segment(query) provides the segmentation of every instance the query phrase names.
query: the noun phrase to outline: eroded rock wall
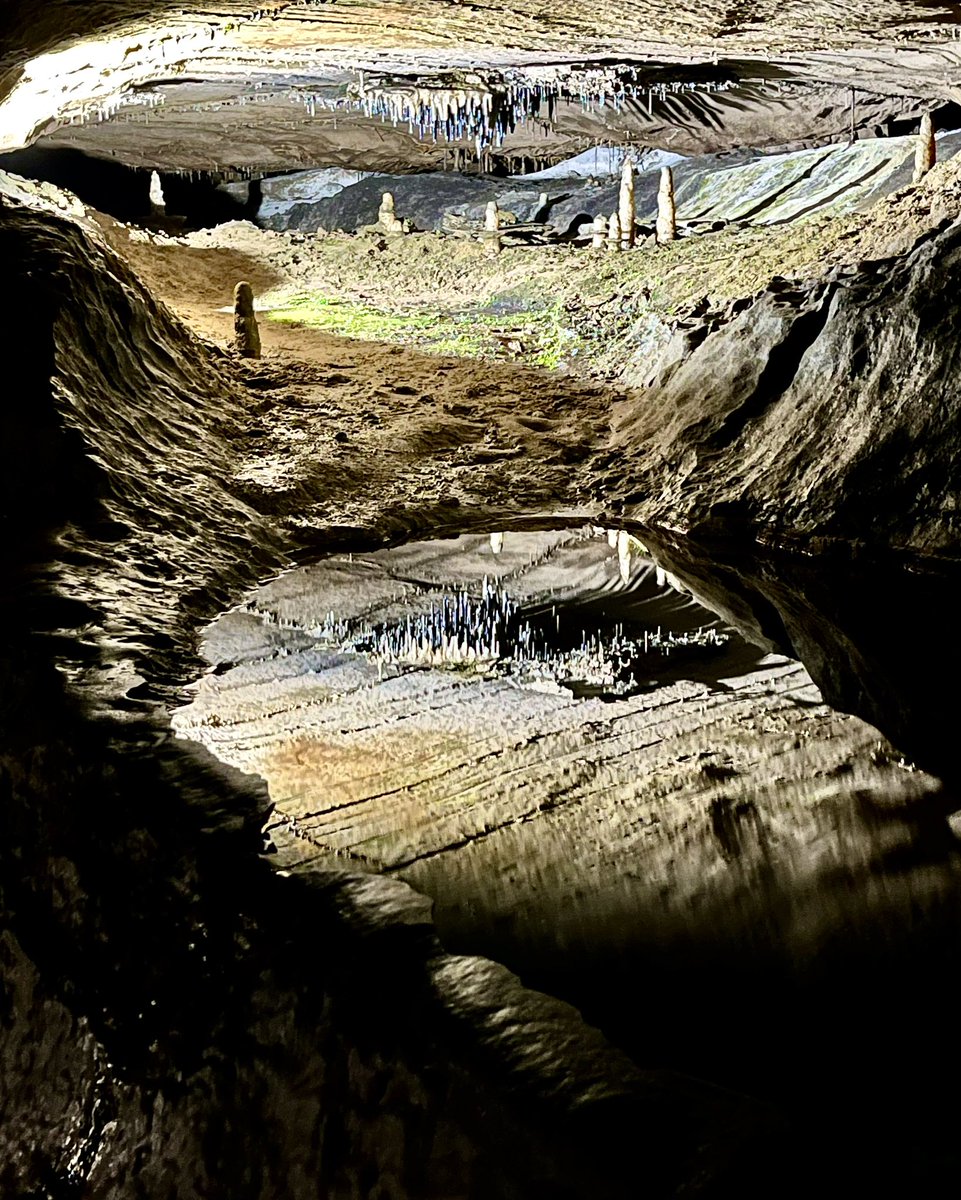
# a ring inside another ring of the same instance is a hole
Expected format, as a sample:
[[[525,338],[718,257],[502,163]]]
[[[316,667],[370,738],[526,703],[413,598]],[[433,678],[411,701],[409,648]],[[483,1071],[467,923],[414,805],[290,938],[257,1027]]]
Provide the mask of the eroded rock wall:
[[[961,439],[957,352],[961,313],[955,301],[961,269],[961,226],[948,219],[905,254],[838,271],[809,286],[775,281],[751,303],[678,331],[650,385],[621,407],[612,443],[617,450],[607,483],[622,496],[620,512],[653,527],[646,536],[665,563],[710,604],[758,641],[800,656],[831,704],[863,716],[932,768],[955,776],[952,711],[942,700],[942,688],[959,667],[951,631],[958,590],[959,527],[956,465]]]

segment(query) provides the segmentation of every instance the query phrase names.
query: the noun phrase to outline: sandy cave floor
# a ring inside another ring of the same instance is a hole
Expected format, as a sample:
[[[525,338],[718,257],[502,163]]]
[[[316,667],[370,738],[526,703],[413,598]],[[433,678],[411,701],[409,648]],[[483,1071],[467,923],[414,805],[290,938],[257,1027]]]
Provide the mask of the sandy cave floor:
[[[397,874],[433,898],[441,936],[451,949],[498,957],[532,983],[570,999],[648,1066],[667,1057],[662,1045],[640,1037],[633,997],[642,963],[673,954],[655,1017],[669,1037],[690,1026],[689,1002],[720,971],[737,977],[720,1010],[738,1012],[760,961],[776,979],[817,955],[824,941],[892,909],[922,915],[954,887],[954,854],[926,858],[928,801],[937,808],[937,781],[904,765],[873,728],[825,706],[803,666],[758,654],[717,683],[692,678],[612,706],[593,701],[531,702],[492,721],[482,694],[467,695],[447,677],[421,676],[382,707],[373,692],[332,701],[323,671],[303,669],[300,645],[282,647],[263,615],[321,604],[294,572],[258,593],[251,610],[224,618],[207,636],[207,655],[217,671],[202,680],[194,703],[176,716],[180,734],[197,738],[225,760],[266,777],[276,806],[271,831],[281,867],[328,864]],[[239,489],[298,529],[382,527],[383,513],[432,512],[451,530],[501,527],[522,515],[582,524],[599,508],[587,467],[623,391],[606,383],[508,361],[431,356],[418,348],[355,340],[261,320],[265,356],[257,362],[222,360],[250,395],[249,420],[237,431]],[[301,239],[234,230],[155,242],[104,219],[109,238],[157,294],[201,335],[226,347],[233,327],[227,306],[235,281],[247,277],[259,293],[302,285],[330,265],[330,253],[362,255],[358,279],[374,257],[362,239]],[[835,253],[863,257],[866,237],[891,238],[897,214],[836,240]],[[749,1088],[764,1086],[736,1054],[709,1073]],[[717,1041],[693,1038],[689,1068],[696,1073],[717,1051]],[[224,643],[225,628],[244,640],[243,664]],[[892,857],[914,862],[920,865],[889,873]],[[441,738],[433,716],[451,726]]]

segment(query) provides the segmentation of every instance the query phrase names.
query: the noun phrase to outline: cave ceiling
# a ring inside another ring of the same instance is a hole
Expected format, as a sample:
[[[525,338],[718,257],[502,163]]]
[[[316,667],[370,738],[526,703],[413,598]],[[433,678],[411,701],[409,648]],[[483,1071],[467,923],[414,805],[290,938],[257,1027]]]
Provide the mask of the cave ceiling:
[[[927,0],[793,0],[747,3],[640,0],[635,3],[571,0],[335,0],[293,3],[188,5],[14,0],[7,8],[0,45],[0,149],[70,147],[143,169],[260,173],[326,165],[388,171],[435,168],[495,159],[555,161],[595,144],[636,143],[688,154],[744,147],[794,147],[881,133],[928,110],[961,101],[961,5]]]

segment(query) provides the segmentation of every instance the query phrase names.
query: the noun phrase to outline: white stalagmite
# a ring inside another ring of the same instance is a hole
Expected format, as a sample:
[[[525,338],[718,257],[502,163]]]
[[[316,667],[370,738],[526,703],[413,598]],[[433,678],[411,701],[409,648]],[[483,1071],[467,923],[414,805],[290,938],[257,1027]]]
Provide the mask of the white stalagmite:
[[[501,553],[504,543],[504,533],[502,532],[490,533],[490,544],[492,552],[496,555]]]
[[[500,234],[500,213],[495,199],[487,204],[485,215],[485,231],[482,239],[487,243],[488,253],[495,254],[500,252],[502,245]]]
[[[619,530],[617,536],[617,552],[621,578],[624,583],[629,583],[631,576],[631,561],[633,552],[632,539],[626,530]]]
[[[663,244],[674,241],[677,235],[676,210],[672,169],[664,166],[661,170],[657,202],[656,237],[657,244]]]
[[[926,113],[922,117],[916,150],[913,183],[918,184],[936,163],[937,152],[932,119],[930,113]]]
[[[598,214],[594,220],[592,228],[592,249],[603,249],[607,238],[608,221],[603,214]]]
[[[623,164],[620,188],[618,213],[619,217],[621,238],[624,248],[634,247],[635,237],[635,165],[632,156],[626,156]]]
[[[149,187],[149,199],[152,211],[157,215],[164,215],[166,211],[165,199],[160,178],[158,172],[156,170],[151,171]]]
[[[615,529],[609,529],[607,532],[608,543],[611,549],[616,549],[618,542],[618,531]]]
[[[387,191],[382,197],[382,202],[378,214],[378,223],[386,233],[399,233],[403,231],[402,222],[396,217],[394,196]]]
[[[615,213],[610,216],[608,227],[608,233],[607,246],[609,250],[619,251],[621,248],[621,229],[619,215]]]

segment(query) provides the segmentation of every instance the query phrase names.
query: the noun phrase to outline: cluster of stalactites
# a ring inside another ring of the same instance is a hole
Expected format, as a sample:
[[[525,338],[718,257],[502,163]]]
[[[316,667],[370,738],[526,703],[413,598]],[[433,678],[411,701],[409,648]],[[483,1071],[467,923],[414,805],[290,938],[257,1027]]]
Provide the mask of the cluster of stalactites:
[[[122,120],[137,119],[131,115],[137,112],[144,121],[150,111],[164,104],[164,96],[158,91],[145,91],[141,90],[114,94],[98,102],[81,103],[77,108],[68,112],[63,119],[63,124],[74,125],[85,125],[118,119]]]
[[[408,615],[402,622],[380,626],[361,639],[370,641],[369,650],[385,662],[424,664],[469,664],[497,661],[502,655],[511,651],[515,642],[523,646],[529,642],[531,635],[530,627],[519,620],[519,607],[498,585],[485,577],[479,597],[465,590],[445,594],[426,612]]]
[[[545,133],[554,119],[558,102],[579,103],[584,112],[611,107],[619,111],[631,102],[646,103],[649,114],[670,95],[692,92],[717,92],[736,86],[728,80],[653,81],[639,69],[618,67],[583,69],[554,66],[440,78],[434,83],[390,77],[370,78],[358,71],[356,80],[337,92],[300,86],[275,88],[258,79],[238,97],[191,103],[187,111],[212,112],[233,107],[283,102],[304,107],[312,118],[320,112],[352,111],[399,126],[404,125],[420,140],[472,145],[478,159],[493,148],[500,149],[511,132],[538,122]],[[111,120],[150,122],[150,111],[165,102],[161,91],[129,93],[81,110],[69,119],[71,123]]]
[[[725,90],[735,85],[728,81],[687,81],[646,82],[636,69],[602,69],[579,71],[548,68],[493,74],[482,80],[473,74],[470,87],[456,83],[432,85],[415,82],[383,80],[368,83],[361,75],[358,85],[348,88],[348,98],[368,116],[408,126],[409,131],[424,140],[455,142],[473,141],[479,158],[489,148],[502,148],[507,136],[519,127],[538,122],[546,125],[553,121],[558,101],[579,103],[585,112],[612,105],[618,112],[628,101],[646,98],[648,112],[653,113],[654,102],[675,93]]]

